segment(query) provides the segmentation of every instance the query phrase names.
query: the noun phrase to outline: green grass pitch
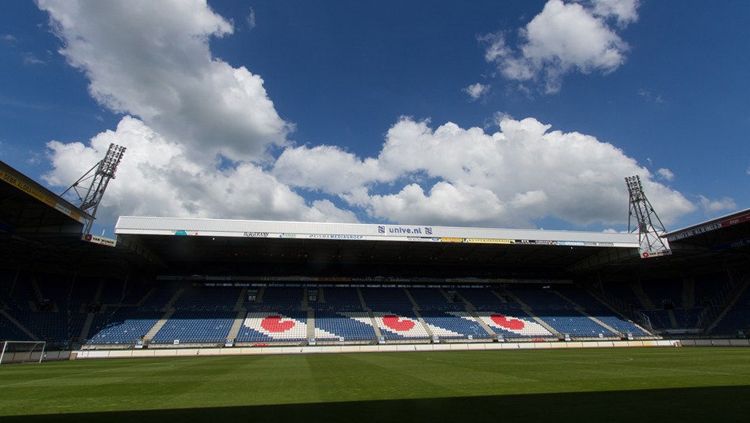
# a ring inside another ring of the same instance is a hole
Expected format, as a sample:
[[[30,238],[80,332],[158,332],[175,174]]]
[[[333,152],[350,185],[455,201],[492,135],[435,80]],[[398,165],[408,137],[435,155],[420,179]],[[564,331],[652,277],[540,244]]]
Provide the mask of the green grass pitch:
[[[179,423],[189,421],[235,422],[290,421],[331,422],[468,421],[631,421],[750,421],[750,348],[623,349],[544,350],[504,351],[284,355],[76,361],[0,366],[0,421],[108,421]]]

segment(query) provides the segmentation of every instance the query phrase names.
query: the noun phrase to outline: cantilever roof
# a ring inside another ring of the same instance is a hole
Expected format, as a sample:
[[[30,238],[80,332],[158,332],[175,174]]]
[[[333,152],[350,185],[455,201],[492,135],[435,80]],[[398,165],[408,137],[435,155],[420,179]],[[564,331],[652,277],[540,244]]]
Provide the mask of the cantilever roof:
[[[746,225],[750,224],[750,209],[745,209],[730,214],[709,220],[690,226],[669,232],[667,235],[668,240],[671,242],[694,237],[710,232],[739,225]]]
[[[29,203],[35,200],[45,205],[60,214],[79,223],[83,223],[88,219],[92,219],[92,217],[61,197],[4,162],[0,160],[0,184],[3,188],[16,193],[21,193],[28,198],[34,198]]]
[[[279,238],[358,241],[399,241],[490,244],[523,244],[604,247],[638,248],[637,234],[527,229],[478,228],[474,227],[449,227],[429,225],[404,225],[302,222],[189,218],[122,216],[117,222],[115,232],[119,235],[138,235],[263,238],[275,239]]]

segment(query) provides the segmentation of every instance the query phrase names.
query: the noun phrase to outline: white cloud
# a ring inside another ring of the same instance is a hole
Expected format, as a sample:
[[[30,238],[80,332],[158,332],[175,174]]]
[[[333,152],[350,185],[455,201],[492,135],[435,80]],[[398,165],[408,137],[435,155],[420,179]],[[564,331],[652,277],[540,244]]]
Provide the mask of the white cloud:
[[[640,96],[646,100],[654,103],[661,104],[665,102],[663,96],[660,94],[655,94],[648,90],[644,89],[639,89],[637,93]]]
[[[247,27],[251,30],[255,28],[256,26],[256,15],[254,9],[250,6],[249,12],[246,18]]]
[[[305,146],[285,149],[274,164],[274,174],[283,176],[285,182],[298,187],[321,191],[330,194],[338,194],[352,191],[371,182],[392,180],[396,175],[379,168],[377,160],[373,159],[360,160],[354,155],[333,146],[322,145],[310,148]]]
[[[266,92],[261,78],[243,67],[234,68],[213,56],[209,49],[209,39],[232,33],[233,29],[229,22],[214,13],[203,0],[136,0],[121,2],[38,0],[39,7],[49,13],[53,27],[64,44],[61,52],[72,66],[82,70],[90,80],[90,94],[110,110],[136,115],[123,117],[115,130],[100,133],[87,144],[52,141],[48,145],[52,169],[44,178],[53,186],[67,186],[103,156],[110,142],[128,147],[116,180],[110,185],[99,213],[100,221],[111,223],[120,214],[199,216],[233,218],[357,221],[352,212],[339,209],[328,200],[307,201],[258,165],[268,158],[268,146],[285,144],[289,125],[280,118]],[[221,155],[232,160],[222,162]]]
[[[244,163],[222,170],[193,159],[185,146],[169,140],[154,131],[137,118],[125,116],[114,131],[106,131],[95,136],[88,144],[51,141],[48,145],[52,169],[44,178],[53,186],[65,186],[78,178],[104,155],[110,143],[116,143],[127,148],[115,180],[108,188],[103,205],[99,211],[99,220],[112,221],[121,214],[165,216],[179,216],[298,220],[309,221],[356,221],[354,214],[337,208],[329,201],[323,200],[307,205],[304,199],[274,177],[251,163]]]
[[[404,223],[461,224],[492,223],[491,217],[502,215],[505,207],[492,191],[479,187],[467,185],[456,185],[442,181],[435,184],[427,195],[419,184],[409,184],[398,193],[387,195],[375,195],[370,198],[369,207],[374,216]]]
[[[466,87],[462,90],[473,100],[477,100],[488,93],[490,89],[489,85],[477,82]]]
[[[594,15],[605,18],[614,18],[621,25],[626,25],[637,21],[638,17],[637,11],[639,4],[639,0],[591,0],[592,11]]]
[[[724,211],[728,211],[733,210],[737,208],[735,201],[731,198],[725,197],[718,199],[713,200],[706,197],[700,194],[699,200],[701,207],[705,213],[714,213]]]
[[[41,65],[45,64],[46,62],[38,58],[37,56],[30,52],[24,52],[22,55],[22,60],[23,64],[28,66]]]
[[[181,142],[195,150],[194,154],[212,160],[217,153],[234,160],[257,159],[265,154],[269,145],[284,145],[290,125],[279,116],[266,92],[263,79],[244,67],[235,68],[211,55],[208,39],[233,33],[233,25],[210,9],[205,0],[133,0],[121,2],[76,0],[38,0],[39,7],[49,13],[53,27],[65,45],[60,51],[71,65],[83,71],[90,81],[89,90],[97,101],[115,111],[135,115],[156,131],[164,136]]]
[[[480,128],[464,129],[450,122],[433,129],[428,122],[403,118],[390,128],[378,157],[362,159],[332,146],[286,149],[272,171],[278,179],[291,185],[337,195],[352,206],[361,207],[373,218],[409,223],[485,224],[503,226],[533,226],[533,221],[550,215],[575,224],[622,224],[626,215],[627,194],[623,178],[635,174],[641,175],[648,195],[662,218],[668,222],[694,210],[694,206],[679,193],[655,181],[653,175],[617,148],[588,135],[556,131],[532,118],[517,120],[503,116],[498,133],[488,133]],[[428,182],[412,182],[423,173]],[[408,182],[399,189],[401,181]]]
[[[658,176],[662,179],[667,181],[671,181],[673,180],[675,176],[673,172],[670,169],[666,168],[661,168],[657,170],[657,172]]]
[[[287,147],[274,162],[268,155],[269,146],[285,145],[290,125],[280,118],[264,88],[262,79],[243,67],[234,68],[211,55],[208,39],[232,33],[232,26],[200,0],[107,2],[38,0],[41,8],[48,11],[64,46],[60,52],[89,78],[91,95],[111,110],[126,113],[115,130],[102,132],[86,143],[48,143],[52,170],[44,177],[50,185],[67,186],[103,156],[111,141],[128,147],[116,181],[110,186],[99,216],[108,221],[120,214],[202,216],[232,218],[355,221],[354,209],[374,219],[411,223],[474,224],[505,226],[532,226],[537,219],[551,216],[576,224],[621,224],[627,215],[624,176],[639,174],[656,209],[667,222],[695,209],[680,193],[654,181],[654,176],[614,146],[582,133],[556,131],[532,118],[517,120],[503,115],[497,133],[478,128],[465,129],[449,122],[434,128],[427,122],[403,117],[388,130],[382,149],[376,157],[360,158],[333,145]],[[351,210],[342,210],[328,200],[307,201],[290,187],[337,197]],[[538,32],[531,22],[527,25],[530,43]],[[584,8],[590,18],[600,23],[604,18]],[[497,59],[503,57],[503,44],[491,53]],[[218,154],[231,159],[228,165]]]
[[[595,71],[606,73],[613,71],[624,63],[628,45],[623,41],[609,22],[613,19],[622,27],[637,19],[638,2],[633,0],[618,1],[604,0],[577,3],[558,0],[549,0],[541,12],[537,15],[524,27],[520,29],[518,34],[519,42],[516,49],[509,45],[505,33],[490,34],[479,39],[486,44],[485,59],[489,62],[496,64],[501,74],[508,79],[518,81],[539,80],[543,82],[545,91],[550,94],[560,90],[562,77],[567,73],[573,71],[588,73]]]

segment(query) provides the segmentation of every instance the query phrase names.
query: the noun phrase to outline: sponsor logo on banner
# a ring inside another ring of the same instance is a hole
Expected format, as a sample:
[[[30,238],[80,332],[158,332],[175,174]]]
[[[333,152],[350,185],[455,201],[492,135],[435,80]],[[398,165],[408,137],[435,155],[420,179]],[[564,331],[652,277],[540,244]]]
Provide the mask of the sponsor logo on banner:
[[[564,245],[564,242],[560,241],[561,242],[549,240],[515,240],[515,243],[521,244],[542,245]]]
[[[57,210],[69,216],[71,215],[71,210],[68,208],[58,203],[53,207]]]
[[[265,238],[269,236],[269,233],[267,232],[245,232],[244,231],[243,236],[248,237]]]
[[[116,240],[110,238],[102,237],[90,234],[86,234],[83,239],[88,242],[111,247],[116,247]]]
[[[468,238],[464,241],[468,243],[492,244],[514,244],[515,242],[514,240],[508,239],[481,238],[480,238]]]
[[[587,241],[583,243],[585,244],[583,245],[587,246],[606,247],[610,247],[614,246],[614,243],[608,242],[593,242]]]
[[[743,215],[721,221],[720,224],[721,227],[726,227],[750,221],[750,213]]]
[[[428,237],[408,237],[406,239],[409,241],[432,242],[440,242],[440,238]]]
[[[311,239],[326,239],[347,240],[359,240],[364,239],[364,235],[342,234],[310,234],[308,237]]]
[[[651,258],[669,255],[671,255],[671,250],[641,250],[641,257],[645,259],[646,258]]]
[[[432,227],[421,227],[399,226],[378,226],[378,233],[384,234],[395,235],[432,235],[433,229]]]
[[[695,228],[689,229],[668,235],[668,239],[671,241],[675,241],[713,231],[718,229],[735,225],[745,222],[750,221],[750,213],[747,213],[722,220],[719,222],[713,222],[699,226]]]
[[[452,243],[463,243],[465,239],[464,238],[452,237],[441,237],[440,240],[441,242]]]

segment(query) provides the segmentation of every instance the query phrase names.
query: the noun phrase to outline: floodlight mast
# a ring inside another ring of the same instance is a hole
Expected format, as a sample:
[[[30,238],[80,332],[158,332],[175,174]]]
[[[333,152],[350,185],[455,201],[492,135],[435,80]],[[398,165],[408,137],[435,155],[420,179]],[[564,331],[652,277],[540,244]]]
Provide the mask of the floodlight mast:
[[[647,197],[645,193],[639,176],[636,175],[625,178],[629,194],[629,205],[628,230],[631,234],[637,230],[639,235],[639,249],[641,258],[646,258],[667,255],[671,254],[671,250],[666,239],[662,237],[666,230],[662,222]]]
[[[89,235],[99,206],[109,183],[115,176],[118,166],[126,149],[127,148],[111,143],[104,158],[96,164],[61,194],[64,195],[72,190],[76,193],[80,202],[79,209],[91,216],[93,218],[86,221],[83,233],[84,236]],[[85,190],[80,187],[80,184],[89,180],[90,181],[84,195],[80,194]]]

